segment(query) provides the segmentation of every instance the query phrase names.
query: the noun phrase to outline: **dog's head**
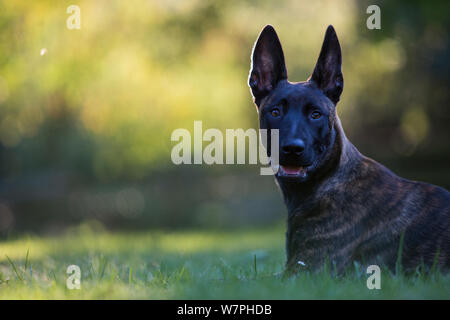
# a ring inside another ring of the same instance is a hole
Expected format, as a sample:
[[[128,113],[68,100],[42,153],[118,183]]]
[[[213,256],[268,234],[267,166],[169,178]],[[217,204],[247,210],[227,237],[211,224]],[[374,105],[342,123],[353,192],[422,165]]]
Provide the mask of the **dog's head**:
[[[306,181],[318,170],[332,147],[334,139],[334,124],[336,120],[335,108],[343,89],[343,77],[341,69],[342,62],[340,45],[333,26],[328,27],[317,63],[311,76],[307,81],[294,83],[287,80],[287,72],[282,47],[274,28],[269,25],[263,29],[254,46],[252,57],[252,63],[249,78],[249,84],[258,111],[261,129],[279,129],[279,158],[280,168],[276,175],[280,179],[294,179],[298,181]],[[270,143],[267,149],[270,157]]]

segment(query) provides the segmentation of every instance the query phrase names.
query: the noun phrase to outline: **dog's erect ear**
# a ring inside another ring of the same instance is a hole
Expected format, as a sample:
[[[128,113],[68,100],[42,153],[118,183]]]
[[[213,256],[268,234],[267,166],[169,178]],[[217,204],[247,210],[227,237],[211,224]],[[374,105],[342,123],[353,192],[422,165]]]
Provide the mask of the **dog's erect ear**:
[[[321,51],[313,73],[309,80],[315,83],[334,104],[338,102],[343,89],[342,58],[340,45],[334,28],[330,25],[327,29]]]
[[[260,101],[272,90],[276,87],[277,83],[281,80],[287,79],[287,72],[285,64],[284,56],[280,41],[274,29],[271,25],[267,25],[260,34],[254,46],[252,54],[252,63],[249,78],[249,83],[256,105],[259,105]]]

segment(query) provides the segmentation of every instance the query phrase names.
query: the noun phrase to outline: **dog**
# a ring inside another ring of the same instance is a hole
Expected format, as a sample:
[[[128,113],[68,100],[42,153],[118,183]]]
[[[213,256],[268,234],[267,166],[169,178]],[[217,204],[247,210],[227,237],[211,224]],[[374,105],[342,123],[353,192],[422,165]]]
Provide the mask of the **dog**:
[[[357,262],[360,266],[376,264],[394,270],[414,270],[418,267],[448,269],[450,265],[450,193],[443,188],[429,184],[403,179],[375,161],[361,154],[345,135],[336,112],[336,107],[343,89],[342,58],[340,45],[333,25],[327,28],[318,60],[312,74],[306,82],[289,82],[281,43],[274,28],[268,24],[261,32],[253,48],[248,82],[259,117],[260,129],[279,129],[279,168],[274,177],[281,190],[288,210],[286,241],[287,262],[285,271],[292,273],[305,268],[309,270],[322,270],[327,264],[338,273],[342,273]],[[269,158],[271,146],[269,142],[266,147]]]

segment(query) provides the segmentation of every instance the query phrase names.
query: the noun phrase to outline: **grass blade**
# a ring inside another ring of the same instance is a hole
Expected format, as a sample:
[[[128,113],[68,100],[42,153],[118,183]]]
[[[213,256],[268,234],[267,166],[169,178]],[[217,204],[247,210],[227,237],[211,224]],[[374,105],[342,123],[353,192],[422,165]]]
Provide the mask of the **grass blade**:
[[[132,268],[130,265],[129,269],[128,282],[130,285],[132,281],[132,271],[133,273]]]
[[[440,248],[439,246],[436,252],[434,257],[432,266],[430,270],[431,273],[435,273],[437,271],[437,267],[440,254]]]
[[[27,249],[27,251],[25,261],[25,270],[27,270],[29,258],[29,249]]]
[[[254,266],[255,280],[257,277],[257,267],[256,254],[254,254]]]
[[[402,256],[403,246],[405,231],[403,231],[401,235],[400,240],[398,251],[398,255],[395,267],[395,271],[397,276],[399,275],[402,270],[402,265],[401,267],[402,261]]]
[[[9,257],[8,255],[5,255],[7,259],[11,265],[16,275],[19,280],[23,281],[23,279],[19,273],[14,263]]]

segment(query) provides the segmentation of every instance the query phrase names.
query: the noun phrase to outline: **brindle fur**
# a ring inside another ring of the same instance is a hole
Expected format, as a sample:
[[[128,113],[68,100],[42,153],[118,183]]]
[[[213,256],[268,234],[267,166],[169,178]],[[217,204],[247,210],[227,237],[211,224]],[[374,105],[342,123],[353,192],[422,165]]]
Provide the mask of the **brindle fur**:
[[[334,29],[330,26],[327,31],[321,53],[312,77],[307,82],[293,83],[288,81],[281,45],[273,28],[267,25],[255,44],[249,82],[260,117],[260,127],[270,129],[276,127],[267,122],[265,108],[269,108],[283,97],[292,108],[305,105],[304,100],[313,99],[328,111],[328,129],[321,142],[320,150],[309,156],[315,164],[311,174],[306,181],[276,176],[276,180],[282,192],[288,211],[288,217],[286,238],[287,270],[295,271],[301,268],[298,261],[303,261],[308,269],[319,270],[328,261],[333,263],[337,271],[341,272],[356,261],[364,265],[377,264],[394,269],[397,263],[401,236],[404,236],[400,259],[404,270],[411,270],[420,265],[430,267],[435,263],[443,269],[450,268],[450,193],[441,187],[401,178],[382,165],[360,153],[345,136],[335,108],[343,88],[341,69],[340,47]],[[280,149],[292,124],[292,119],[280,125]],[[315,139],[305,150],[317,148]],[[303,154],[296,160],[302,162],[308,156]]]

